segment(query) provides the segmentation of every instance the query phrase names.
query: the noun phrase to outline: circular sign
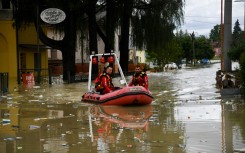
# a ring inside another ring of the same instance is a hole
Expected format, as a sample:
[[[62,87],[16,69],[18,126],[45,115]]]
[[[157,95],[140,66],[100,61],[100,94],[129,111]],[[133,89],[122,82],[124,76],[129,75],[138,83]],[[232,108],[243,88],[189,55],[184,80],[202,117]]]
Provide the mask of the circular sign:
[[[49,8],[44,10],[43,10],[40,15],[41,19],[45,22],[51,24],[56,24],[61,22],[65,20],[66,16],[66,13],[65,15],[64,11],[61,10],[56,8]]]

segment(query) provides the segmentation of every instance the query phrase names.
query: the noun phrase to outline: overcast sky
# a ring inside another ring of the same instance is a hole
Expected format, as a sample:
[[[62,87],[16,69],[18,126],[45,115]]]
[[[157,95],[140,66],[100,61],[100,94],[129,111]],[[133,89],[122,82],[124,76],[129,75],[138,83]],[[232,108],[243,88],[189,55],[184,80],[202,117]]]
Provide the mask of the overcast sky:
[[[221,0],[184,0],[186,1],[184,9],[184,22],[181,27],[181,29],[185,31],[187,29],[188,33],[192,33],[193,31],[198,35],[202,35],[209,36],[210,31],[216,24],[220,24],[221,20],[220,18],[221,16]],[[244,28],[244,2],[234,2],[234,0],[231,1],[233,1],[232,6],[233,11],[232,12],[232,24],[233,22],[232,29],[233,27],[235,22],[238,18],[242,31]]]

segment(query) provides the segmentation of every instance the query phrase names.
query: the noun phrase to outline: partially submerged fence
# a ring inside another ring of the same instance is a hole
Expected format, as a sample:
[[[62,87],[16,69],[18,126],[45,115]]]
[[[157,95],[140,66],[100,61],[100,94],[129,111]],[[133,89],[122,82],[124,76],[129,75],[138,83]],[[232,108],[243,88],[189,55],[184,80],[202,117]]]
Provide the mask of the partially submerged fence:
[[[49,69],[19,69],[19,74],[20,78],[18,79],[18,83],[22,82],[24,84],[35,84],[35,82],[39,84],[41,83],[48,82],[49,84],[53,83],[51,81],[51,74]]]
[[[0,72],[0,95],[1,95],[8,92],[8,81],[9,81],[8,77],[8,73],[4,72]]]

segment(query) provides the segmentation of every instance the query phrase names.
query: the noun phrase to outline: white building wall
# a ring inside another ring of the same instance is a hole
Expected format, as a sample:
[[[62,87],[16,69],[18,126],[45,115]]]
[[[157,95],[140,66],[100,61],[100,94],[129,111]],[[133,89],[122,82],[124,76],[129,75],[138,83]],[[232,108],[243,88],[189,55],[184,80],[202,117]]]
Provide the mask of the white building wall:
[[[146,61],[145,53],[146,55],[145,50],[130,50],[129,53],[129,60],[132,60],[134,64],[141,63],[145,63]]]
[[[88,63],[89,61],[89,55],[90,53],[89,48],[89,44],[88,37],[82,40],[84,41],[82,42],[80,34],[78,34],[77,36],[76,49],[76,53],[75,51],[76,57],[76,63]],[[135,47],[132,47],[132,43],[130,41],[129,46],[130,50],[129,55],[129,59],[131,59],[131,61],[134,57],[134,63],[145,63],[145,52],[144,50],[140,51],[139,50],[135,50]],[[119,42],[120,30],[115,31],[114,50],[113,50],[117,55],[119,59],[120,57]],[[51,29],[50,29],[47,34],[48,37],[53,39],[55,40],[59,40],[63,38],[63,33],[58,33]],[[102,39],[98,36],[98,53],[103,54],[104,52],[105,45]],[[57,60],[62,60],[62,55],[61,51],[57,50]],[[48,58],[51,59],[51,49],[49,49],[48,52]]]

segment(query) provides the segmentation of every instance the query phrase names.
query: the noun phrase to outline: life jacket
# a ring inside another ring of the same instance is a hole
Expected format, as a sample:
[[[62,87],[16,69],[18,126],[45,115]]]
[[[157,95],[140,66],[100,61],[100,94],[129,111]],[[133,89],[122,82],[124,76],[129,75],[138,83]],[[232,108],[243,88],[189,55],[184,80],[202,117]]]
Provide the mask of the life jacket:
[[[95,86],[96,91],[99,91],[104,90],[105,87],[102,85],[101,78],[105,76],[106,77],[107,77],[109,84],[108,82],[109,87],[114,86],[112,82],[111,76],[104,72],[100,74],[98,75],[100,76],[96,76],[98,77],[94,80]]]
[[[143,72],[141,72],[138,74],[135,73],[133,76],[133,85],[136,86],[140,85],[141,86],[145,86],[145,83],[144,78],[146,75],[146,73],[142,71]]]

